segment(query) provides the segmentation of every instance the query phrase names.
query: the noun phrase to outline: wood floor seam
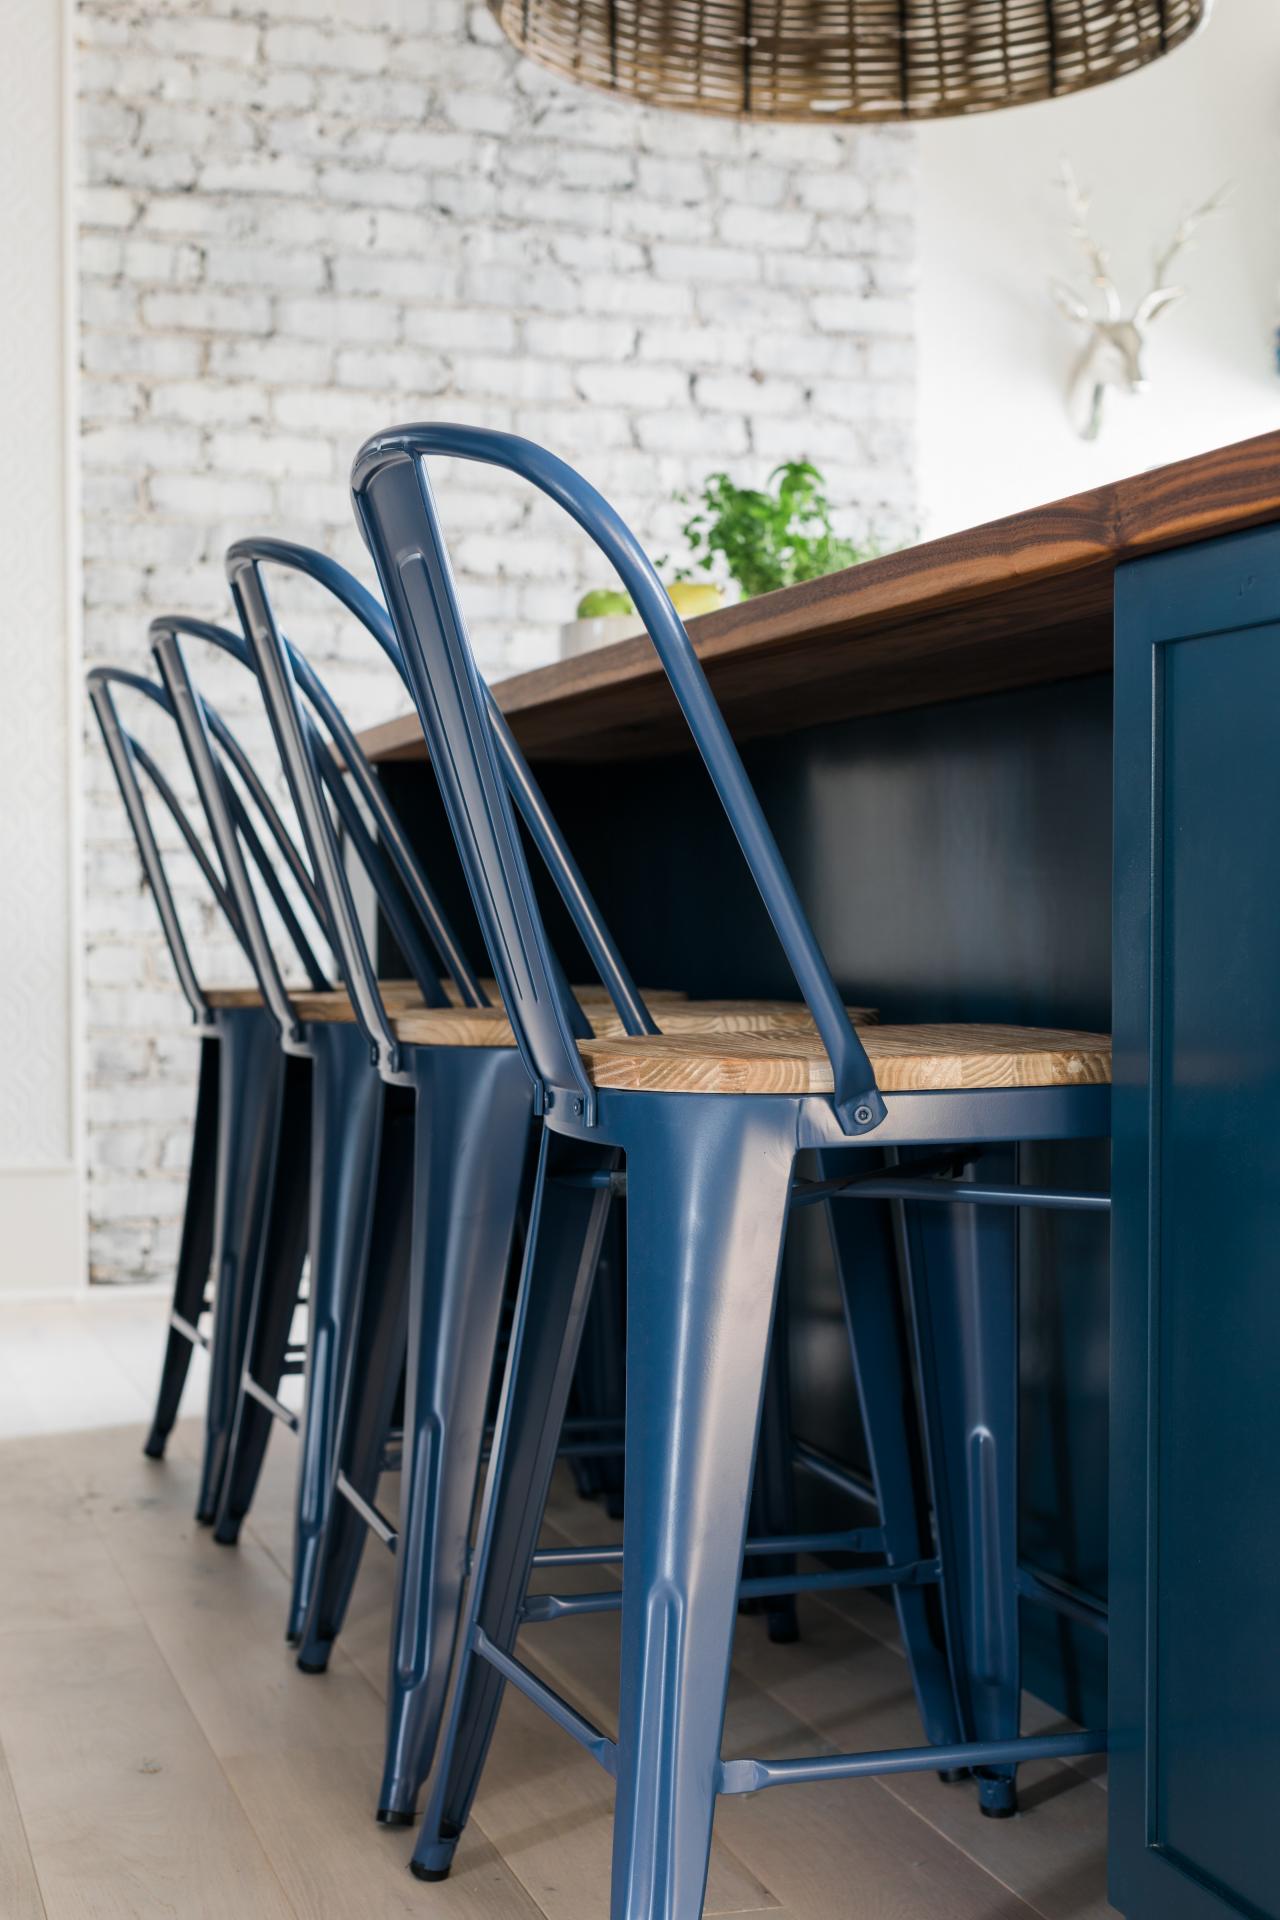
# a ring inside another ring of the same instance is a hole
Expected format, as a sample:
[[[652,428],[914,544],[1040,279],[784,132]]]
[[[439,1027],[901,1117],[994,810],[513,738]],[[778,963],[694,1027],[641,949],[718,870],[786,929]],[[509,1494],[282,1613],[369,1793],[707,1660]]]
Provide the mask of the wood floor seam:
[[[25,1887],[19,1883],[18,1900],[33,1894],[38,1907],[29,1911],[26,1920],[48,1920],[48,1911],[25,1820],[21,1803],[4,1748],[3,1730],[0,1726],[0,1802],[6,1802],[11,1806],[28,1872]],[[0,1891],[8,1871],[2,1850],[0,1852]],[[14,1916],[6,1916],[6,1920],[24,1920],[20,1906]],[[22,1870],[20,1858],[15,1872]]]

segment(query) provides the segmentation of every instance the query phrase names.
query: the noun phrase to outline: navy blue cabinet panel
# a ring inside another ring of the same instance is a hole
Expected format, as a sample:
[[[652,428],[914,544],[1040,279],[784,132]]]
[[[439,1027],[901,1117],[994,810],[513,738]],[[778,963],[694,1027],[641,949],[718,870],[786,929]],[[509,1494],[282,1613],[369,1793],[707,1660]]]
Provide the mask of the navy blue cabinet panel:
[[[1280,1916],[1280,528],[1270,528],[1135,563],[1118,574],[1115,703],[1115,1034],[1111,1542],[1112,1901],[1133,1920],[1210,1920]]]

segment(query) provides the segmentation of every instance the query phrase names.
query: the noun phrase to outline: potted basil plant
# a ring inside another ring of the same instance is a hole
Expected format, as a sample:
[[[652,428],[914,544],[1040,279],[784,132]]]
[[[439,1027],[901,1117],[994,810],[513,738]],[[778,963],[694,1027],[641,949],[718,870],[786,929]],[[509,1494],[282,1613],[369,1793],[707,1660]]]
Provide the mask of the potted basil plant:
[[[873,544],[862,546],[835,533],[824,479],[820,471],[807,461],[791,461],[774,468],[763,490],[738,487],[725,472],[711,473],[702,484],[695,509],[681,529],[691,557],[666,584],[674,605],[684,620],[715,609],[725,601],[724,588],[711,575],[728,576],[743,600],[847,568],[875,556],[879,549]],[[579,603],[576,620],[562,627],[562,653],[567,656],[637,634],[643,627],[628,595],[618,589],[595,589]],[[688,496],[677,495],[682,504],[689,504]]]

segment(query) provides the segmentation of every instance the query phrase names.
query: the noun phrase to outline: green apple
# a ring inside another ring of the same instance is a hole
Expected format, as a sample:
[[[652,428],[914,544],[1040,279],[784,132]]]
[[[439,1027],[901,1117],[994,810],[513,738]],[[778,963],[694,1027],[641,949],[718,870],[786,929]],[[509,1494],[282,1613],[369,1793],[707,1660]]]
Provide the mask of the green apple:
[[[685,580],[672,583],[667,590],[673,605],[682,619],[695,617],[715,610],[723,604],[724,597],[723,590],[713,582],[698,582]]]
[[[634,613],[633,603],[627,594],[619,590],[599,589],[588,592],[579,602],[576,615],[577,619],[589,619],[630,614]]]

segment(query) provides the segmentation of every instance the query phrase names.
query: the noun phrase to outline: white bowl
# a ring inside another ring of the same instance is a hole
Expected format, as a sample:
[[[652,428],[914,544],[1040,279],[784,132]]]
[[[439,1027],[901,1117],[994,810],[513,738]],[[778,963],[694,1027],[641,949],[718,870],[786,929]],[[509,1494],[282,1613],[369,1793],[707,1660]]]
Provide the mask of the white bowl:
[[[622,640],[638,636],[644,632],[643,622],[636,613],[624,615],[619,614],[572,620],[560,627],[560,654],[562,658],[572,658]]]

